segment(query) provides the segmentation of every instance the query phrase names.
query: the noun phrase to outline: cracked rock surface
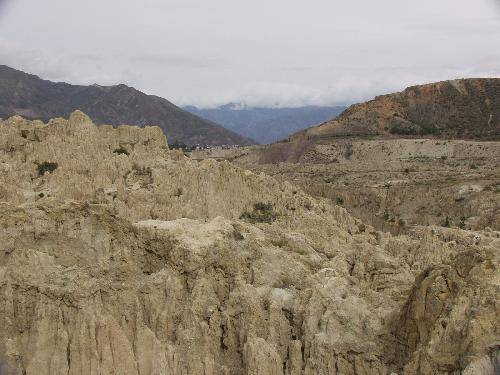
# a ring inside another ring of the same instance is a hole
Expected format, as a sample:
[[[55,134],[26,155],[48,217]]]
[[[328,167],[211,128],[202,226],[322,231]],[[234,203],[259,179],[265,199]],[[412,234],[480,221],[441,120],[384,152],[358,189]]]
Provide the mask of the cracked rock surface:
[[[326,200],[312,198],[290,184],[244,170],[227,162],[195,161],[165,147],[167,141],[159,128],[147,128],[95,126],[82,112],[75,112],[69,120],[55,119],[46,124],[15,117],[0,123],[0,372],[10,374],[368,374],[494,374],[499,368],[499,231],[469,231],[438,227],[415,227],[405,235],[395,236],[377,231]],[[257,207],[272,211],[269,222],[243,220]]]

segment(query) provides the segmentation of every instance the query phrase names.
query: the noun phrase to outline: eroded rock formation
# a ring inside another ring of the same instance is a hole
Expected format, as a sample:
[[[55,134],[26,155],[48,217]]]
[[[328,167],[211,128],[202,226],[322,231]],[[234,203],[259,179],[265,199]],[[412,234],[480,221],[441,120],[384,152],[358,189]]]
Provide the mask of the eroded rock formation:
[[[160,128],[94,126],[86,116],[76,111],[68,121],[57,119],[45,124],[14,117],[0,124],[0,370],[15,374],[379,374],[403,373],[410,374],[494,373],[498,369],[499,327],[499,285],[498,262],[500,233],[492,231],[476,232],[434,227],[415,227],[408,235],[396,237],[380,232],[350,216],[343,208],[310,197],[288,183],[240,169],[227,162],[194,161],[175,151],[169,151]],[[273,211],[268,223],[242,220],[255,208]]]

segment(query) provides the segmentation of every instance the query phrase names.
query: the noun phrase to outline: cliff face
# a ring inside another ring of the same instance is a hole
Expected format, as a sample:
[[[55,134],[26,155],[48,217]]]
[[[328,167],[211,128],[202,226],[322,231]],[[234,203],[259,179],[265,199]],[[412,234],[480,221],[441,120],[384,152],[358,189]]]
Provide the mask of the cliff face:
[[[51,82],[5,66],[0,66],[0,118],[6,118],[15,115],[19,115],[32,119],[39,119],[45,121],[55,117],[67,117],[75,110],[81,110],[88,114],[96,123],[116,125],[125,124],[140,126],[153,124],[159,126],[172,142],[176,141],[190,145],[246,145],[255,143],[226,129],[219,125],[196,116],[177,107],[165,99],[151,95],[147,95],[131,87],[125,85],[109,86],[82,86]]]
[[[319,144],[326,144],[339,138],[356,137],[414,138],[419,137],[451,139],[467,139],[500,140],[500,79],[496,78],[486,79],[466,79],[440,82],[426,85],[410,87],[401,92],[377,97],[373,100],[349,107],[345,112],[335,119],[292,136],[283,142],[271,146],[262,154],[262,162],[290,161],[292,162],[301,161],[302,156]]]
[[[396,237],[377,231],[350,216],[343,208],[309,197],[289,184],[236,168],[231,163],[210,161],[195,162],[165,147],[166,139],[159,128],[96,126],[78,111],[67,120],[58,119],[45,124],[16,117],[0,123],[0,296],[0,370],[15,374],[391,374],[449,374],[462,369],[466,374],[494,373],[499,359],[498,253],[500,233],[417,227],[408,235]]]

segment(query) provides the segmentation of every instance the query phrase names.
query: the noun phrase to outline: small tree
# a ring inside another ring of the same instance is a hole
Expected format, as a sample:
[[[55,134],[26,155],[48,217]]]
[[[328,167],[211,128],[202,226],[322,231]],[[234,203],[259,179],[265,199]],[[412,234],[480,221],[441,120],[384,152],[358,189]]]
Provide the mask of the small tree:
[[[451,222],[449,217],[447,216],[446,215],[445,223],[442,225],[445,227],[449,227],[451,226]]]
[[[270,224],[272,222],[276,220],[277,215],[274,211],[271,203],[264,203],[260,202],[254,204],[254,208],[252,212],[244,212],[240,217],[240,219],[244,220],[251,223],[266,223]]]
[[[121,155],[125,155],[129,156],[129,152],[124,148],[121,145],[120,147],[114,150],[113,153]]]
[[[45,162],[38,164],[37,168],[38,174],[39,176],[43,176],[46,172],[52,173],[54,171],[58,168],[58,163],[54,162]]]
[[[459,226],[459,228],[464,229],[465,229],[466,225],[465,220],[466,222],[466,218],[463,215],[460,219]]]

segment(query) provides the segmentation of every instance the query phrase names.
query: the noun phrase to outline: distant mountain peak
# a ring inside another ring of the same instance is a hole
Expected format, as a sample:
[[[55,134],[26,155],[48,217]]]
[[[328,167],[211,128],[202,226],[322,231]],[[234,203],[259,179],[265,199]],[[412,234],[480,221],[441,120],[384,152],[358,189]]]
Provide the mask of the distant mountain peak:
[[[223,125],[227,128],[241,135],[255,140],[261,143],[271,143],[284,138],[291,134],[306,128],[334,118],[343,111],[346,107],[330,107],[310,106],[294,108],[274,108],[254,107],[241,103],[231,102],[216,108],[208,109],[202,109],[191,106],[183,108],[199,116]]]
[[[243,103],[240,103],[232,102],[218,107],[219,109],[226,110],[242,110],[252,108]]]
[[[86,86],[52,82],[0,64],[0,118],[6,118],[15,115],[19,115],[31,119],[40,119],[46,121],[51,118],[58,117],[67,117],[76,109],[82,110],[90,116],[95,123],[115,125],[125,124],[141,126],[148,125],[156,125],[161,127],[170,142],[177,142],[189,145],[247,145],[255,143],[251,140],[243,137],[213,122],[201,118],[176,106],[167,100],[160,97],[146,94],[125,84],[119,84],[111,86],[104,86],[97,84]]]

